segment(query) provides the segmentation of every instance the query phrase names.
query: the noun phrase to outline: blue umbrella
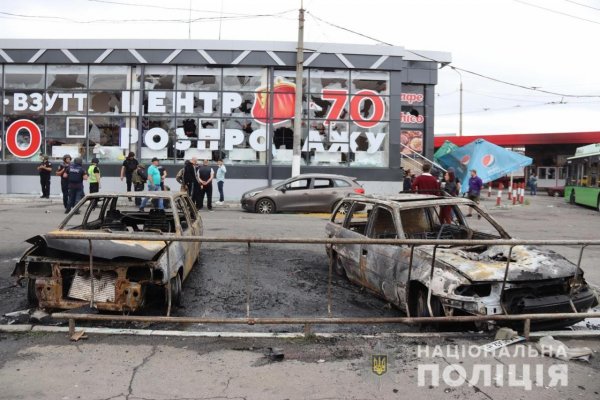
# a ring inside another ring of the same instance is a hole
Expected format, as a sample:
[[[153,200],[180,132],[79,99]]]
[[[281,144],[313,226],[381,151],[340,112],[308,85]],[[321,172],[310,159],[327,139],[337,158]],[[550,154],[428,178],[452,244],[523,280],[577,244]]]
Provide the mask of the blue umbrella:
[[[478,175],[482,180],[484,184],[504,176],[518,169],[532,164],[532,159],[515,152],[506,149],[481,139],[477,139],[472,142],[440,157],[439,160],[440,164],[446,168],[454,168],[457,178],[461,180],[461,192],[466,192],[468,189],[468,181],[470,177],[469,171],[475,169]]]

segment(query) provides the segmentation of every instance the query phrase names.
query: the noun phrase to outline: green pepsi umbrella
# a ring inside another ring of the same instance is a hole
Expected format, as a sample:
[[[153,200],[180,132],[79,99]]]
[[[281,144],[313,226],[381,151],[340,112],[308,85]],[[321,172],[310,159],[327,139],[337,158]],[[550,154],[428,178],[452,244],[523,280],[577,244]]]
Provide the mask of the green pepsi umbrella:
[[[436,163],[440,163],[439,158],[447,154],[452,152],[458,148],[458,146],[451,142],[447,140],[438,148],[438,149],[434,154],[434,160]],[[446,168],[443,164],[442,166]]]

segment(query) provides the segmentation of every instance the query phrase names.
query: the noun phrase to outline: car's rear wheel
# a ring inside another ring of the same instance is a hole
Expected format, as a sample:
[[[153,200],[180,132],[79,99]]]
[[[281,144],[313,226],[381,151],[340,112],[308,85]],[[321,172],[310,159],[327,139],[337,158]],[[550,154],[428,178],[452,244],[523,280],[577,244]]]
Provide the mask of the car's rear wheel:
[[[599,211],[600,213],[600,197],[599,195],[597,202],[597,208],[596,206],[597,211]]]
[[[36,280],[35,278],[28,278],[27,281],[27,299],[28,305],[37,307],[39,305],[39,301],[37,296],[35,284]]]
[[[273,201],[267,198],[263,198],[263,199],[258,200],[256,204],[256,212],[259,213],[266,214],[270,214],[275,212],[275,205]]]

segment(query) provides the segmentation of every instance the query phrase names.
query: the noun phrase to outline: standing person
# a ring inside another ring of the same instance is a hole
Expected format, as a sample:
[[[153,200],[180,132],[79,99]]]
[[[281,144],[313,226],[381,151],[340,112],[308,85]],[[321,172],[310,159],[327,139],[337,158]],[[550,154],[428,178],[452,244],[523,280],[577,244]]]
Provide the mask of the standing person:
[[[160,187],[163,192],[165,189],[165,180],[167,175],[167,171],[166,169],[163,165],[159,165],[158,168],[161,178]]]
[[[160,191],[161,189],[160,185],[161,181],[161,176],[158,168],[159,164],[159,159],[155,157],[152,160],[152,164],[148,168],[147,172],[148,180],[148,191]],[[144,209],[149,199],[148,197],[144,197],[139,208],[140,211],[144,211]],[[158,209],[164,209],[163,199],[162,198],[158,200]]]
[[[538,179],[536,173],[532,173],[529,179],[530,195],[537,195],[537,185]]]
[[[63,204],[66,211],[68,209],[69,201],[68,192],[69,194],[68,183],[68,179],[67,170],[71,163],[72,157],[68,154],[63,155],[63,161],[60,165],[56,173],[56,175],[60,177],[61,183],[61,189],[63,197]]]
[[[444,175],[444,190],[448,195],[453,197],[457,197],[460,192],[460,182],[458,182],[455,176],[454,170],[449,169]],[[441,206],[441,217],[442,223],[448,224],[452,224],[452,206]]]
[[[471,171],[471,176],[468,182],[469,187],[468,188],[468,198],[478,204],[480,200],[480,193],[483,186],[482,180],[477,175],[477,171],[473,168]],[[472,209],[470,206],[469,213],[465,216],[472,217]],[[478,219],[480,216],[478,213]]]
[[[210,212],[212,209],[212,183],[214,176],[214,170],[209,165],[209,161],[205,159],[202,166],[199,167],[197,171],[197,178],[199,185],[199,204],[198,208],[200,211],[203,207],[204,199],[205,193],[207,197],[207,207]]]
[[[50,194],[50,181],[52,169],[52,164],[49,160],[49,157],[45,155],[41,155],[42,160],[37,169],[39,173],[42,195],[39,197],[48,199]]]
[[[422,167],[422,174],[417,177],[413,182],[411,188],[416,193],[425,194],[440,195],[440,186],[438,180],[430,174],[432,165],[428,163],[424,163]]]
[[[124,178],[126,179],[127,191],[131,191],[132,181],[132,177],[133,173],[136,169],[139,163],[135,158],[135,152],[129,152],[128,156],[123,162],[122,167],[120,173],[120,178],[122,182]],[[129,198],[129,202],[133,199]]]
[[[82,165],[82,159],[78,156],[74,161],[68,168],[66,172],[67,176],[69,193],[69,202],[68,207],[65,213],[69,213],[74,206],[83,198],[84,194],[84,188],[83,181],[87,179],[88,175]]]
[[[225,175],[227,171],[226,167],[221,159],[219,159],[217,163],[218,164],[218,168],[216,173],[216,177],[219,194],[219,200],[215,204],[219,205],[223,205],[224,203],[224,191]]]
[[[138,164],[136,169],[132,175],[132,181],[135,192],[143,191],[147,180],[147,175],[145,167],[143,164]],[[136,196],[135,201],[135,205],[139,207],[141,204],[142,199]]]
[[[91,165],[89,166],[87,171],[89,186],[89,193],[98,193],[100,186],[100,181],[101,175],[98,166],[99,161],[98,158],[93,158],[91,161]]]
[[[197,189],[198,183],[196,178],[196,174],[197,158],[192,156],[191,160],[186,160],[184,166],[184,173],[183,180],[184,184],[187,188],[188,195],[189,195],[198,207],[198,196]]]
[[[404,171],[403,187],[402,191],[405,192],[410,192],[412,187],[412,182],[411,171],[412,170],[408,169]]]

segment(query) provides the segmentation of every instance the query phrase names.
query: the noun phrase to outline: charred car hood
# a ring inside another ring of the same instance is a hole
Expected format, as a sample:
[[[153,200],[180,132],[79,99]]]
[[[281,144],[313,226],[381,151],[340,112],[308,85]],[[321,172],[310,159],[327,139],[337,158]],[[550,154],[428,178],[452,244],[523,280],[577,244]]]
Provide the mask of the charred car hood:
[[[503,281],[510,247],[506,246],[468,246],[466,247],[437,248],[436,261],[440,261],[464,275],[472,281]],[[577,269],[576,265],[554,252],[528,246],[513,246],[507,281],[513,282],[562,278],[575,275]],[[433,246],[421,250],[430,256],[433,254]]]
[[[117,258],[131,258],[146,261],[154,260],[163,250],[166,246],[164,242],[156,241],[130,240],[96,240],[93,244],[93,253],[94,257],[111,260]],[[45,235],[38,235],[27,240],[27,242],[37,246],[44,245],[49,249],[81,255],[89,256],[89,244],[88,240],[80,239],[59,239],[49,238]],[[63,233],[89,233],[89,231],[53,231]]]

